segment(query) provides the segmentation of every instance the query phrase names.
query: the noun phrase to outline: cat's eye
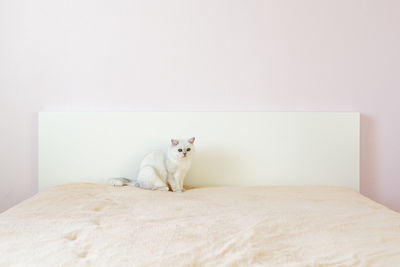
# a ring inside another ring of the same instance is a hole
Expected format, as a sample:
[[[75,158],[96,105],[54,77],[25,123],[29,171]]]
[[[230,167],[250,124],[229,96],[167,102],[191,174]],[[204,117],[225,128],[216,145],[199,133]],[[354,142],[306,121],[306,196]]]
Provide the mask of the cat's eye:
[[[180,152],[184,151],[182,149],[178,149],[179,153]]]
[[[190,151],[192,149],[188,148],[187,147],[186,151]]]

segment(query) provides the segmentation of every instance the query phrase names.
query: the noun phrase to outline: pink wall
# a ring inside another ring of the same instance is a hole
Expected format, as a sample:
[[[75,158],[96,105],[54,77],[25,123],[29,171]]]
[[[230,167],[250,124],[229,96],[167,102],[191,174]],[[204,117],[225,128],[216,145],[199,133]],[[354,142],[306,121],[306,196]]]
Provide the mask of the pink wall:
[[[37,112],[45,110],[98,110],[107,111],[164,110],[185,111],[189,110],[294,111],[361,111],[361,190],[363,194],[400,212],[400,104],[400,0],[356,0],[322,1],[318,0],[252,1],[224,1],[220,0],[186,1],[141,0],[92,1],[10,0],[0,2],[0,212],[37,192]]]

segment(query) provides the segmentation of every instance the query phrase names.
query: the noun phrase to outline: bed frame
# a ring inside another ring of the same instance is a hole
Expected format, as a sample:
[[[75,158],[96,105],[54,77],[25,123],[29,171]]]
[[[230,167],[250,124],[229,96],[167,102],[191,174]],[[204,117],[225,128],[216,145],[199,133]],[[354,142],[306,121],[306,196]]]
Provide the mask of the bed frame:
[[[218,186],[222,185],[239,186],[281,185],[304,186],[344,186],[359,190],[359,113],[339,112],[39,112],[39,191],[60,184],[82,182],[105,183],[109,177],[135,177],[141,159],[149,152],[155,150],[166,149],[172,137],[196,137],[197,151],[185,184],[200,186]]]

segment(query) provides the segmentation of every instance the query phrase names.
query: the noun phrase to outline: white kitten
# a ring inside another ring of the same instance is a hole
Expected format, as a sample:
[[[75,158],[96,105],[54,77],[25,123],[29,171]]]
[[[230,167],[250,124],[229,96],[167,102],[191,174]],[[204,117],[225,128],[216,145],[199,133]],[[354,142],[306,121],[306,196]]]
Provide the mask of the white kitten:
[[[187,140],[183,139],[172,139],[169,147],[166,153],[157,151],[149,154],[142,160],[137,178],[133,181],[126,178],[113,178],[109,180],[109,183],[115,186],[132,185],[145,189],[153,190],[168,191],[170,186],[174,192],[182,192],[184,179],[191,165],[191,158],[195,148],[194,146],[195,136]]]

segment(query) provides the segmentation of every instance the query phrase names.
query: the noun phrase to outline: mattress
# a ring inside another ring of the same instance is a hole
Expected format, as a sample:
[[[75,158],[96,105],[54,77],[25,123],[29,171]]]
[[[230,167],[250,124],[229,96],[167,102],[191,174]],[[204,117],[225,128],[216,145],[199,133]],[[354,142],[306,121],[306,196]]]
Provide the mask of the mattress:
[[[400,266],[400,214],[390,210],[364,197],[354,190],[341,187],[209,187],[188,189],[183,193],[148,191],[132,187],[116,187],[92,184],[67,184],[42,192],[1,214],[0,219],[0,266],[176,266],[278,266]]]

